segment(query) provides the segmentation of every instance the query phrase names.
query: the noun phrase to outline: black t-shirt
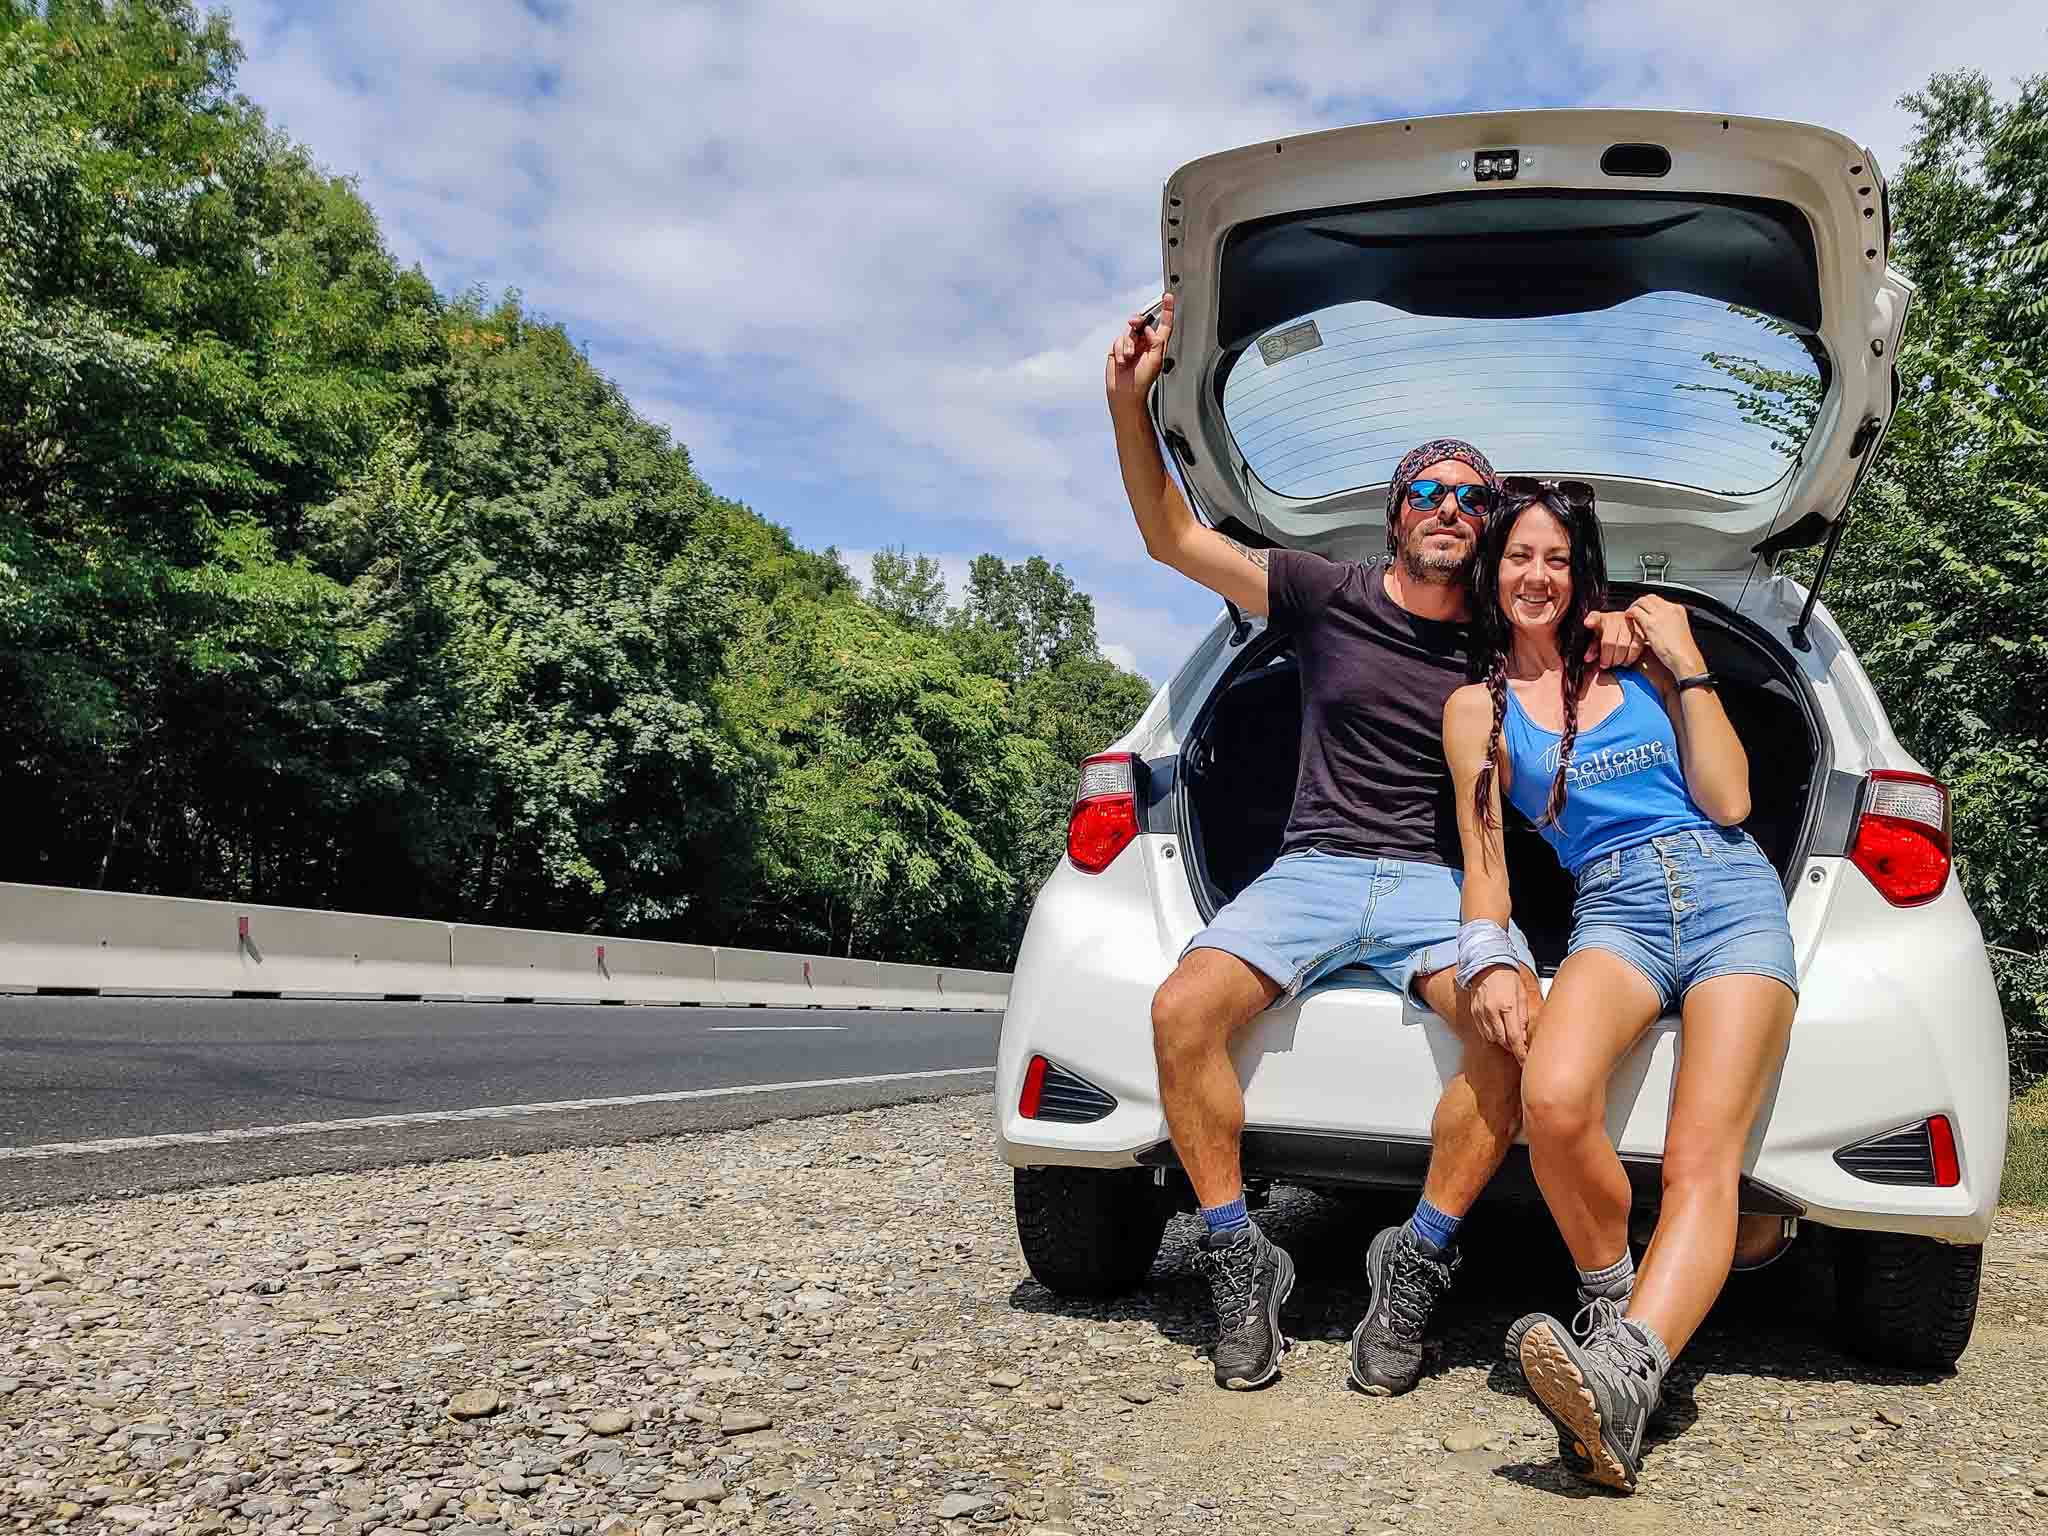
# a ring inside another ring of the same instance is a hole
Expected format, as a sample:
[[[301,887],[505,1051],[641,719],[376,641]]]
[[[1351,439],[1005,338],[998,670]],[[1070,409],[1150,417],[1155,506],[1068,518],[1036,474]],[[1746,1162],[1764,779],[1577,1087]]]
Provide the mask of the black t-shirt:
[[[1451,692],[1468,681],[1469,626],[1413,616],[1385,592],[1386,562],[1337,562],[1303,551],[1273,550],[1269,558],[1269,626],[1295,635],[1302,700],[1302,729],[1296,790],[1282,852],[1314,847],[1458,867],[1462,861],[1450,777],[1442,741],[1443,711]]]

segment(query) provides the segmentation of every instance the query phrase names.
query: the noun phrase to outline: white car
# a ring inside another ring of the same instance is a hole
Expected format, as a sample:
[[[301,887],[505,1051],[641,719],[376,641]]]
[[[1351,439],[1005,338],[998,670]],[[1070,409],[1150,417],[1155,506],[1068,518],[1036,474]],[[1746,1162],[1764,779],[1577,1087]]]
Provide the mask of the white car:
[[[1855,1347],[1882,1360],[1945,1368],[1968,1344],[2005,1151],[2009,1092],[2004,1024],[1978,926],[1952,873],[1947,793],[1902,750],[1866,675],[1818,596],[1851,494],[1878,448],[1899,387],[1893,364],[1912,289],[1887,263],[1889,212],[1878,168],[1853,141],[1813,126],[1672,112],[1542,111],[1391,122],[1254,145],[1189,163],[1164,188],[1161,249],[1177,319],[1151,410],[1198,513],[1243,543],[1370,559],[1385,552],[1385,482],[1402,450],[1437,435],[1468,437],[1505,473],[1578,476],[1597,486],[1616,606],[1652,589],[1684,605],[1752,762],[1752,834],[1783,873],[1802,989],[1789,1054],[1745,1162],[1742,1208],[1833,1230],[1842,1321]],[[1294,789],[1300,701],[1288,641],[1227,610],[1120,744],[1082,765],[1065,858],[1040,891],[1014,970],[996,1070],[996,1128],[1031,1272],[1056,1293],[1103,1295],[1143,1283],[1172,1210],[1193,1208],[1158,1102],[1149,1005],[1189,938],[1274,858]],[[1233,1052],[1246,1092],[1245,1175],[1255,1185],[1420,1187],[1433,1108],[1459,1051],[1439,1019],[1363,972],[1350,972],[1258,1018]],[[1670,1016],[1627,1058],[1612,1082],[1608,1126],[1646,1208],[1655,1204],[1679,1032]],[[1510,844],[1514,909],[1547,977],[1563,956],[1573,889],[1548,849],[1525,827]],[[1815,591],[1786,574],[1785,553],[1818,545]],[[1535,1194],[1519,1147],[1494,1190]]]

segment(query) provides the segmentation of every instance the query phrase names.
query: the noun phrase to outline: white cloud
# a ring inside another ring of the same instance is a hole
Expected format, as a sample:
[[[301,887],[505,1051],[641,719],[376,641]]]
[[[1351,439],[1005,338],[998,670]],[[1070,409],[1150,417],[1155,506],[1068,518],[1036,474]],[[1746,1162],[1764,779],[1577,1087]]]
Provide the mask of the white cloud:
[[[1210,630],[1221,607],[1218,600],[1188,583],[1185,593],[1173,594],[1181,599],[1172,609],[1130,600],[1116,592],[1094,594],[1098,632],[1106,656],[1159,684],[1163,683]]]
[[[532,306],[564,322],[647,413],[671,424],[719,488],[740,496],[766,470],[821,487],[800,509],[762,507],[812,545],[888,536],[834,518],[833,488],[854,482],[874,502],[1016,557],[1043,549],[1099,594],[1143,561],[1118,489],[1099,393],[1100,357],[1117,320],[1157,284],[1157,189],[1174,166],[1201,153],[1334,122],[1527,101],[1693,107],[1812,119],[1860,137],[1895,167],[1908,121],[1894,101],[1936,69],[1980,65],[1996,77],[2048,67],[2048,29],[2034,0],[1939,8],[1918,1],[1594,0],[1535,10],[1497,0],[1466,4],[1111,6],[1064,0],[1002,11],[938,4],[856,9],[817,0],[677,7],[662,0],[565,3],[552,23],[516,0],[366,0],[316,11],[289,0],[244,0],[236,19],[250,54],[242,85],[329,167],[358,176],[400,258],[421,261],[441,286],[519,286]],[[1105,636],[1161,667],[1158,637],[1111,634]],[[1200,602],[1169,610],[1183,631]]]

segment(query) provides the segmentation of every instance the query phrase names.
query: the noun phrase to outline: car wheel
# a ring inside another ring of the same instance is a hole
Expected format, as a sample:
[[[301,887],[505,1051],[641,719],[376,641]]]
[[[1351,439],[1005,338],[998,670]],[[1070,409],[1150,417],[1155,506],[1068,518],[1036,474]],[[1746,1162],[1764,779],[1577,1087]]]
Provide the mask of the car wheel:
[[[1953,1367],[1971,1338],[1978,1303],[1983,1247],[1945,1244],[1930,1238],[1895,1233],[1845,1232],[1840,1235],[1836,1263],[1838,1317],[1850,1346],[1864,1357],[1883,1364],[1945,1370]]]
[[[1169,1212],[1145,1170],[1108,1170],[1053,1167],[1014,1169],[1014,1204],[1020,1243],[1031,1274],[1050,1291],[1067,1296],[1106,1297],[1127,1293],[1142,1284],[1155,1258]]]

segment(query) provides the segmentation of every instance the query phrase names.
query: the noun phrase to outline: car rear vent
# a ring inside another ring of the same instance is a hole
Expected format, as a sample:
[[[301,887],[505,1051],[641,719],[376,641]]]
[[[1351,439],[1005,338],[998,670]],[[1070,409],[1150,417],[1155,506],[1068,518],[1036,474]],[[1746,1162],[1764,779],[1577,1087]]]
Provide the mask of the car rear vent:
[[[1933,1185],[1937,1183],[1934,1146],[1929,1123],[1924,1121],[1839,1149],[1834,1155],[1837,1163],[1854,1176],[1872,1182],[1895,1185]]]
[[[1068,1123],[1086,1123],[1103,1119],[1116,1108],[1117,1101],[1108,1093],[1070,1071],[1048,1062],[1034,1118],[1038,1120]]]
[[[1611,145],[1601,156],[1601,170],[1610,177],[1659,178],[1669,174],[1672,164],[1670,152],[1661,145],[1636,143]]]

